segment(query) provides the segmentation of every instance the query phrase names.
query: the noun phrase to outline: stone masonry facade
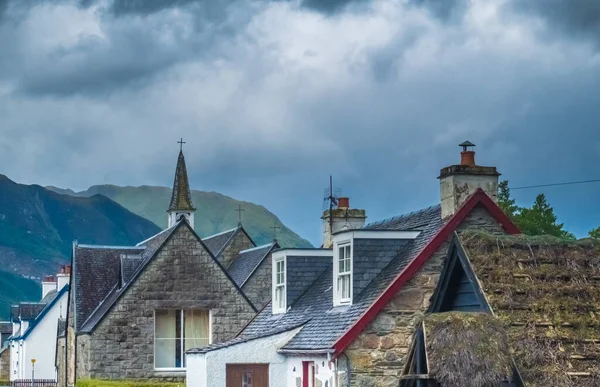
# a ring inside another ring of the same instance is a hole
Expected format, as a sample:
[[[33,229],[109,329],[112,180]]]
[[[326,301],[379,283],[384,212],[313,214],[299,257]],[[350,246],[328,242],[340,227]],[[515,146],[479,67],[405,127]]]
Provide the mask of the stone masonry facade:
[[[410,347],[416,319],[427,309],[436,286],[445,260],[452,237],[450,237],[432,256],[414,277],[404,286],[400,290],[379,314],[350,345],[345,352],[351,367],[351,385],[358,387],[397,387],[399,378],[404,368]],[[458,232],[467,229],[475,229],[484,230],[491,233],[505,233],[500,225],[489,215],[485,209],[475,208],[458,228]]]
[[[121,297],[91,334],[81,334],[77,336],[77,378],[120,379],[147,379],[180,380],[185,377],[185,372],[169,373],[155,372],[154,367],[154,311],[160,309],[211,310],[212,338],[214,343],[232,339],[255,315],[255,311],[209,255],[188,227],[182,226],[177,230],[144,270],[140,276]]]
[[[0,381],[8,381],[10,376],[10,350],[7,346],[6,348],[0,348]]]
[[[232,261],[236,258],[240,251],[255,247],[244,231],[239,231],[233,239],[220,255],[218,258],[220,263],[226,268],[230,265]]]
[[[247,296],[259,310],[271,300],[272,286],[272,254],[268,254],[248,280],[243,284],[242,289]]]

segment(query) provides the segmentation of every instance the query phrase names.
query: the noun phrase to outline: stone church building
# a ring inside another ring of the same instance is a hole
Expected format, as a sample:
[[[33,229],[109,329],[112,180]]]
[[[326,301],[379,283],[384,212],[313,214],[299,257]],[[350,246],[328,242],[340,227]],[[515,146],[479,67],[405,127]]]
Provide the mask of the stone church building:
[[[277,242],[258,247],[240,224],[234,229],[202,239],[194,232],[195,209],[192,202],[183,152],[179,151],[171,200],[167,210],[168,228],[134,246],[102,246],[73,243],[72,258],[72,274],[68,313],[65,323],[59,328],[56,358],[59,386],[72,385],[80,379],[135,379],[184,380],[187,350],[232,339],[270,299],[270,285],[264,290],[264,284],[270,284],[271,264],[270,253],[278,247]]]

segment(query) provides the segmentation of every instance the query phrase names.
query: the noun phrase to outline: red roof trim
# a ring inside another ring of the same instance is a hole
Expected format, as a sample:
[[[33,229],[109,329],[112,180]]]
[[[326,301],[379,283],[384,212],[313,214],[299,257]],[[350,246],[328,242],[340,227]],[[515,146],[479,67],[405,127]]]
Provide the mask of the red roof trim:
[[[341,353],[379,313],[400,289],[405,284],[417,273],[430,257],[452,234],[472,210],[474,208],[479,205],[484,207],[492,217],[494,217],[508,234],[519,234],[520,230],[518,228],[494,201],[481,189],[477,189],[471,196],[432,239],[414,259],[396,278],[364,313],[354,325],[341,337],[337,341],[334,345],[335,354],[337,355]]]

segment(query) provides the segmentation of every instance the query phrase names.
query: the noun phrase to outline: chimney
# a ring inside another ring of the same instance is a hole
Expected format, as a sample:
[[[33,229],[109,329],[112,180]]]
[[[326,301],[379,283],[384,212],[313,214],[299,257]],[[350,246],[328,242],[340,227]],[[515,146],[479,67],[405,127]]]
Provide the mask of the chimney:
[[[325,210],[321,219],[323,219],[324,229],[323,248],[332,248],[332,235],[337,232],[349,229],[356,229],[361,227],[365,224],[366,216],[365,210],[359,209],[354,209],[350,208],[349,197],[341,197],[337,199],[337,206],[330,211],[329,209]]]
[[[486,192],[495,202],[497,199],[499,174],[495,167],[478,166],[475,162],[475,153],[472,148],[476,145],[468,141],[466,141],[458,145],[463,149],[461,153],[461,163],[458,165],[452,165],[441,169],[439,178],[440,182],[441,208],[442,216],[444,218],[454,215],[467,198],[479,188]]]
[[[42,282],[42,300],[50,291],[58,289],[57,288],[57,281],[55,277],[53,276],[45,276]]]
[[[70,282],[71,266],[69,265],[61,265],[60,270],[60,271],[57,275],[57,290],[61,290],[64,286]]]

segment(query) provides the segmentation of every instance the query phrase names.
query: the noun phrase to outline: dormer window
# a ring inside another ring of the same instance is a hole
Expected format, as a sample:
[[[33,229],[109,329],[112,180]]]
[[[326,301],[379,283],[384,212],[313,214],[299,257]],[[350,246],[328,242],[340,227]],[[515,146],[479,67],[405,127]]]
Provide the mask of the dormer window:
[[[334,274],[336,278],[334,283],[336,288],[334,294],[334,305],[352,304],[352,245],[351,241],[336,243]]]
[[[286,309],[286,278],[285,261],[285,257],[275,258],[273,264],[273,279],[274,277],[273,286],[273,314],[281,313],[285,313]]]

